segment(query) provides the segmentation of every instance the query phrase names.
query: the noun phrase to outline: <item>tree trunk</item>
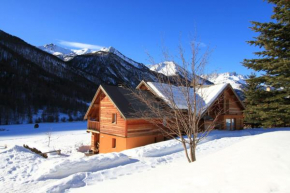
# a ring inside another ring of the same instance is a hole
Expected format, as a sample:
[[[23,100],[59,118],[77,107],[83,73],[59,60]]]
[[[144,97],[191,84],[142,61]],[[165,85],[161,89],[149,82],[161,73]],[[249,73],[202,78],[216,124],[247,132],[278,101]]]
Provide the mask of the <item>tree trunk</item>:
[[[195,162],[196,160],[196,145],[194,144],[190,144],[190,158],[191,162]]]
[[[186,148],[186,143],[183,138],[182,143],[185,153],[186,157],[189,163],[191,163],[191,160],[188,154],[187,147]]]

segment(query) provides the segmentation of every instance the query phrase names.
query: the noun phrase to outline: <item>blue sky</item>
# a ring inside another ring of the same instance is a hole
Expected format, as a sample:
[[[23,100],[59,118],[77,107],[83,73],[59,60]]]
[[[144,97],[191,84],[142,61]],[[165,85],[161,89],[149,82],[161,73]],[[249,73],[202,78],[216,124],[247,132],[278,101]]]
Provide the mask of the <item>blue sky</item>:
[[[194,35],[197,35],[197,41],[211,47],[213,51],[206,72],[235,72],[246,75],[251,72],[241,65],[244,58],[254,58],[253,52],[259,49],[249,45],[245,42],[258,35],[250,30],[250,21],[268,22],[272,13],[272,5],[260,0],[210,0],[206,1],[190,0],[137,0],[133,1],[125,0],[96,1],[90,0],[83,1],[79,0],[51,0],[47,1],[33,0],[20,1],[16,0],[8,1],[1,1],[0,12],[0,29],[6,32],[19,37],[32,45],[38,46],[50,43],[54,43],[63,47],[69,48],[70,42],[89,44],[96,48],[113,46],[125,55],[139,62],[149,64],[147,52],[158,62],[162,61],[162,46],[166,47],[171,55],[177,56],[178,44],[182,43],[189,58],[189,45]]]

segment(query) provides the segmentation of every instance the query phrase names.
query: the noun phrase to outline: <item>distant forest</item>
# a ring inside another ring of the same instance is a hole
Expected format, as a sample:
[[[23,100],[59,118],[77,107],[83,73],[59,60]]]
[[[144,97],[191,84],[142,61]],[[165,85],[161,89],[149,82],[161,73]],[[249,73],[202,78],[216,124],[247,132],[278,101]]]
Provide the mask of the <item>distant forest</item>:
[[[39,122],[51,122],[66,121],[81,120],[88,107],[88,103],[92,98],[97,87],[97,85],[89,82],[80,76],[75,76],[72,78],[70,73],[63,73],[63,76],[58,76],[45,70],[42,66],[47,64],[37,64],[23,57],[6,46],[0,44],[0,125],[5,124],[15,124]],[[67,114],[67,118],[63,117],[60,121],[60,113]],[[52,55],[52,61],[54,58]]]

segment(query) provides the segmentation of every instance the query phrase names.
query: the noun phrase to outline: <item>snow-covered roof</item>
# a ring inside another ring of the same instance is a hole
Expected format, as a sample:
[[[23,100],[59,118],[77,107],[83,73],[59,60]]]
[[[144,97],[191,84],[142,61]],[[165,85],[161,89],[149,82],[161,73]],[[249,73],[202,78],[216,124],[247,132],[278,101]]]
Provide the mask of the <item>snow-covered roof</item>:
[[[147,82],[147,84],[156,95],[162,99],[172,108],[184,109],[188,109],[187,98],[189,98],[189,102],[190,101],[192,105],[194,101],[194,92],[193,88],[188,88],[186,87],[170,85],[162,83],[152,82]],[[208,109],[208,108],[217,98],[229,84],[225,82],[225,84],[210,85],[199,87],[201,88],[195,88],[197,89],[196,94],[197,108],[202,110],[202,113]],[[190,89],[189,92],[185,90]],[[189,95],[186,93],[190,93]]]

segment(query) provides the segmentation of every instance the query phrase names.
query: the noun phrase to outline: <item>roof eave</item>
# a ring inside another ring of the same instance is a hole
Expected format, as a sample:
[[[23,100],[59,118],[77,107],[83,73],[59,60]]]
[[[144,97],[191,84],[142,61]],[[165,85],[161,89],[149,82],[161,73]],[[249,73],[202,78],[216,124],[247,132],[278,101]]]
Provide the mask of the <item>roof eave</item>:
[[[84,117],[84,120],[87,120],[88,117],[87,117],[92,107],[95,100],[96,100],[97,96],[100,91],[101,87],[101,85],[100,85],[97,90],[92,100],[92,102],[91,102],[89,107]]]

